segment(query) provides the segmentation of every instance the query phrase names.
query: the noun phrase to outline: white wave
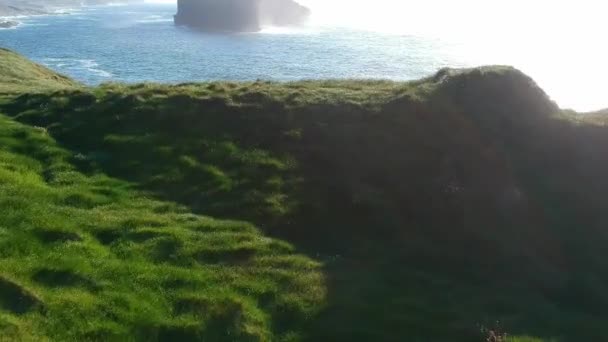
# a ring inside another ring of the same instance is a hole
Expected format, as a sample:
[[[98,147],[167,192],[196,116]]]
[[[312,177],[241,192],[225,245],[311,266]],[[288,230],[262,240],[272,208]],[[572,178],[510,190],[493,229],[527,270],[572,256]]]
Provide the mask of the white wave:
[[[98,22],[102,20],[100,19],[95,17],[84,15],[80,15],[76,16],[70,16],[69,20],[73,20],[83,22],[83,21],[90,22]]]
[[[112,2],[114,3],[94,4],[83,4],[82,3],[81,8],[86,8],[90,10],[96,10],[100,8],[109,7],[122,7],[129,6],[129,4],[128,3],[116,2]]]
[[[171,18],[167,18],[166,16],[156,15],[150,15],[140,19],[139,19],[134,22],[139,23],[156,23],[167,22],[171,22],[174,20]]]
[[[95,60],[89,59],[56,58],[42,58],[42,63],[48,67],[74,71],[84,71],[99,77],[110,78],[114,76],[113,74],[105,70],[101,69],[99,64]]]
[[[113,76],[114,75],[106,71],[99,68],[99,64],[93,60],[90,60],[85,59],[81,60],[76,60],[81,63],[83,68],[96,75],[102,77],[108,78]]]
[[[49,26],[49,24],[41,23],[34,23],[24,22],[23,24],[22,22],[20,26],[29,27],[44,27]]]
[[[305,26],[291,27],[266,26],[261,28],[263,29],[258,33],[266,34],[285,35],[293,35],[314,34],[319,33],[319,30],[315,28]]]
[[[45,10],[46,12],[37,13],[24,15],[24,14],[19,15],[5,16],[0,16],[0,21],[4,20],[13,21],[18,21],[20,27],[23,23],[27,26],[49,26],[46,24],[40,24],[24,23],[20,20],[27,19],[59,15],[70,15],[82,12],[82,10],[77,8],[64,8],[50,7]],[[12,27],[8,29],[15,29],[17,27]]]
[[[31,17],[27,15],[14,15],[12,16],[2,16],[1,15],[0,20],[8,20],[21,19]]]
[[[77,8],[58,8],[51,11],[51,14],[63,15],[74,14],[80,12],[81,12],[81,10]]]

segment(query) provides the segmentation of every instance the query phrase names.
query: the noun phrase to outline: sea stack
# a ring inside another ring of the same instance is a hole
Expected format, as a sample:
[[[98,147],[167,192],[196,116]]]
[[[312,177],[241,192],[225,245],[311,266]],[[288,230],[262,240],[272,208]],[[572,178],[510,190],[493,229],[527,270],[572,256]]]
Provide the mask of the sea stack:
[[[175,16],[175,25],[182,25],[206,31],[227,32],[258,32],[264,25],[277,26],[289,26],[301,24],[310,16],[311,11],[293,0],[178,0],[178,12]]]

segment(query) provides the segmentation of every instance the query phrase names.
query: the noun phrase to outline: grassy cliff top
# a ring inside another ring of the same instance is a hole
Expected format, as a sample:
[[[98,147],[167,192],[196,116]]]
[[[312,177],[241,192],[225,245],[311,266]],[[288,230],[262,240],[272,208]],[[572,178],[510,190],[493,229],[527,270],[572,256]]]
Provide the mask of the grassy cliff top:
[[[509,341],[560,341],[603,340],[605,333],[608,277],[605,253],[608,204],[603,198],[608,189],[607,130],[596,121],[574,120],[576,113],[562,112],[530,78],[509,66],[459,70],[445,69],[426,79],[407,83],[380,81],[334,81],[161,84],[108,84],[95,88],[72,87],[73,82],[46,83],[50,72],[7,52],[30,70],[23,73],[33,86],[0,83],[10,93],[0,101],[0,269],[0,340],[270,341],[484,341],[497,321],[512,336]],[[0,79],[14,80],[14,69],[1,59]]]
[[[52,71],[21,56],[7,49],[0,48],[0,94],[39,91],[50,89],[66,88],[78,86],[78,83],[64,76]]]

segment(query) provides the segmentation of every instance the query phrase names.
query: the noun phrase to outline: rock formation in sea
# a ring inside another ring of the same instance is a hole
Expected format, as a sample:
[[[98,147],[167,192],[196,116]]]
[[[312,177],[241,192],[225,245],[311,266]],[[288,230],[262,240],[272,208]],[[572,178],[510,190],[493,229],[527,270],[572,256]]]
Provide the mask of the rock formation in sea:
[[[0,29],[2,29],[11,28],[16,26],[19,25],[19,22],[14,21],[10,20],[6,20],[0,19]]]
[[[255,32],[260,30],[263,25],[278,26],[288,26],[302,24],[310,15],[311,11],[293,0],[178,0],[178,12],[175,16],[175,23],[207,31],[234,32]]]

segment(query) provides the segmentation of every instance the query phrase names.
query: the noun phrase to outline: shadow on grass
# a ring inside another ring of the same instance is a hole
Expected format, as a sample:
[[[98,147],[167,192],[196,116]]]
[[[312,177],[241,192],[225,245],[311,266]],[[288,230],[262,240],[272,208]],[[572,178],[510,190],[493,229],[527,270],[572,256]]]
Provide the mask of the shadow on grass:
[[[44,303],[34,294],[19,284],[0,276],[0,308],[7,310],[15,314],[24,314],[36,310],[44,310]]]
[[[474,341],[480,338],[480,326],[500,320],[515,333],[569,339],[600,336],[608,275],[601,254],[606,235],[600,232],[608,208],[600,195],[608,186],[602,175],[608,168],[608,162],[596,146],[608,146],[606,129],[591,125],[579,125],[550,116],[556,109],[518,84],[512,88],[525,91],[504,96],[504,84],[491,80],[477,88],[448,83],[428,101],[401,94],[379,106],[341,102],[336,99],[297,105],[305,95],[294,89],[289,102],[279,101],[266,91],[206,89],[207,93],[176,93],[169,88],[114,90],[102,87],[94,93],[73,91],[21,96],[2,106],[3,111],[21,122],[44,128],[74,154],[71,161],[86,173],[103,173],[130,181],[157,197],[187,205],[193,212],[224,218],[248,219],[264,228],[267,233],[290,241],[313,258],[324,262],[329,294],[326,310],[315,318],[294,317],[277,309],[273,320],[276,332],[297,322],[306,322],[310,340],[354,341],[381,340]],[[233,253],[229,261],[240,265],[253,256],[246,248]],[[170,327],[158,334],[195,340],[202,333],[198,327],[187,336],[175,336]],[[100,242],[110,244],[120,232],[108,231],[97,234]],[[170,254],[172,247],[169,240],[151,253]],[[212,263],[217,257],[211,250],[199,257]]]

